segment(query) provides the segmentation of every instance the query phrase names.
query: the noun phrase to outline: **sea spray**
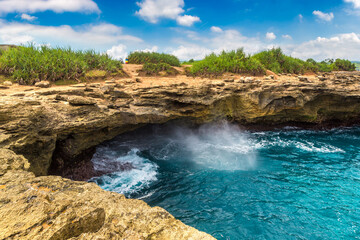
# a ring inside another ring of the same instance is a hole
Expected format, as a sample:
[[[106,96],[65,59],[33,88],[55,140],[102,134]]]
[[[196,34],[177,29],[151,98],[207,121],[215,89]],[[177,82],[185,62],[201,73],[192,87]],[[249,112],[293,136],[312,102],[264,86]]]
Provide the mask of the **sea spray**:
[[[250,139],[248,134],[241,130],[238,126],[225,122],[218,123],[208,124],[201,126],[198,130],[181,129],[177,129],[175,137],[185,149],[190,152],[192,161],[204,168],[210,168],[220,170],[250,170],[256,168],[256,151],[254,142]]]

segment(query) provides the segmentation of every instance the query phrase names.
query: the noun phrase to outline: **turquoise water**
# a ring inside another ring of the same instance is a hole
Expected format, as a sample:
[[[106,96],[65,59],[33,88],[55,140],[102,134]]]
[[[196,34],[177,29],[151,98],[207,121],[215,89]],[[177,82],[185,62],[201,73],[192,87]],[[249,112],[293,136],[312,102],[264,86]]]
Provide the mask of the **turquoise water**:
[[[152,206],[161,206],[185,223],[210,234],[219,239],[360,239],[360,128],[347,128],[324,131],[314,131],[289,128],[267,132],[255,132],[243,131],[231,124],[223,123],[203,126],[195,130],[173,125],[143,129],[120,137],[99,147],[92,161],[99,170],[114,164],[131,164],[132,168],[122,172],[117,172],[93,179],[104,189],[122,193],[129,197],[142,199]]]

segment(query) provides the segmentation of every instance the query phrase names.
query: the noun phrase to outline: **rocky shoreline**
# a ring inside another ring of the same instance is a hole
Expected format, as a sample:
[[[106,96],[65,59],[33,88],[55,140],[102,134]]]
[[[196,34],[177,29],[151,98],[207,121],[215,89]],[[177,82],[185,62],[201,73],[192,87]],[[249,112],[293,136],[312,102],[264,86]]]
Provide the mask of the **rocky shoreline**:
[[[85,156],[90,160],[96,146],[121,134],[149,124],[160,124],[175,120],[180,120],[198,124],[224,119],[236,122],[246,127],[265,127],[292,124],[319,126],[330,124],[339,125],[357,123],[360,118],[360,72],[341,72],[315,76],[288,76],[246,77],[234,75],[228,75],[219,80],[181,77],[168,78],[140,78],[130,69],[129,78],[110,80],[103,82],[46,88],[19,86],[2,86],[0,92],[0,226],[3,230],[0,234],[0,239],[176,239],[212,239],[212,237],[185,225],[160,208],[151,208],[140,200],[130,200],[119,194],[104,191],[92,183],[77,182],[55,176],[45,176],[50,174],[63,175],[76,164],[83,168]],[[83,174],[85,179],[96,173]],[[77,176],[77,170],[69,173]]]

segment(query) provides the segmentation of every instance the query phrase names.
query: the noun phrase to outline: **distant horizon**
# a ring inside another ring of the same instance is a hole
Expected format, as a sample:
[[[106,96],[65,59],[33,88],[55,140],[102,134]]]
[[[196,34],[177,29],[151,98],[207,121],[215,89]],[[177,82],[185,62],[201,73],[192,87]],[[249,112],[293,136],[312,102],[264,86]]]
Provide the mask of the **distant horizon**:
[[[360,0],[297,1],[293,0],[276,0],[272,1],[258,0],[225,0],[221,2],[212,0],[200,0],[196,1],[186,0],[139,0],[135,1],[85,0],[73,0],[69,2],[61,0],[0,0],[0,44],[24,44],[31,42],[40,45],[48,45],[54,47],[70,47],[77,50],[91,49],[100,52],[106,52],[114,58],[125,58],[131,51],[155,51],[173,54],[183,61],[191,59],[199,60],[212,52],[218,53],[224,50],[233,50],[243,47],[246,52],[251,54],[274,47],[281,47],[285,54],[305,60],[311,58],[320,61],[329,58],[341,58],[360,62],[360,27],[358,23],[360,19]]]

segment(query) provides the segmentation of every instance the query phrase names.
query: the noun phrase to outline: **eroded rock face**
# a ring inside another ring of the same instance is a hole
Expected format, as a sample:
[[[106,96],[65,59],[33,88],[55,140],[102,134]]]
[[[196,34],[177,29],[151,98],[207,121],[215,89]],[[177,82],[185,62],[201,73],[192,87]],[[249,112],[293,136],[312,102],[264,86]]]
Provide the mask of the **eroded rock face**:
[[[0,178],[0,239],[36,239],[47,240],[82,239],[86,240],[95,239],[170,239],[214,239],[209,235],[201,232],[180,222],[163,209],[157,207],[151,208],[144,201],[126,199],[123,195],[105,191],[93,183],[76,182],[58,177],[53,176],[43,177],[35,177],[33,173],[22,171],[9,171]]]
[[[292,123],[321,124],[325,122],[357,122],[360,116],[360,73],[337,73],[318,76],[306,76],[307,82],[303,82],[296,76],[283,76],[268,80],[261,78],[233,76],[218,80],[179,77],[169,78],[143,78],[139,83],[133,79],[121,79],[103,83],[83,84],[67,87],[57,87],[46,89],[34,89],[23,87],[13,91],[14,86],[6,90],[1,90],[0,115],[0,147],[10,149],[28,159],[31,165],[29,169],[37,175],[46,175],[52,163],[60,170],[75,163],[81,154],[103,142],[123,133],[148,124],[159,124],[176,119],[183,119],[197,123],[204,123],[220,119],[228,119],[244,125],[261,125],[265,126],[284,123]]]

